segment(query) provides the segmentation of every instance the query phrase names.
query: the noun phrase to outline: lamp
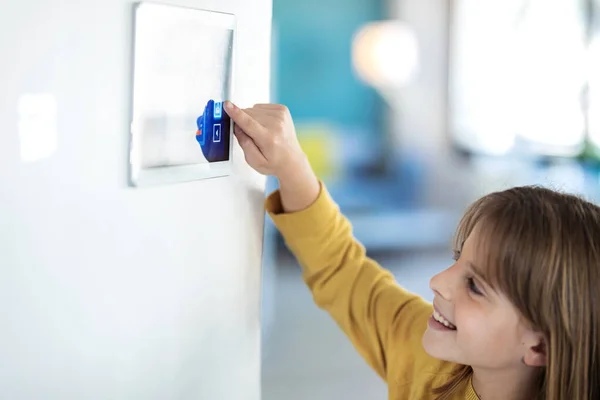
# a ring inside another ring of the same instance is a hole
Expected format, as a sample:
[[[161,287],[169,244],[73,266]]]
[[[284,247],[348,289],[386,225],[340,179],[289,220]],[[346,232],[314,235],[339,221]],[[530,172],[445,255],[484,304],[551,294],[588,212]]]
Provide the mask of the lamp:
[[[360,79],[377,90],[386,98],[391,90],[401,88],[413,79],[419,64],[418,44],[414,31],[403,22],[395,20],[373,22],[365,25],[355,34],[352,46],[352,58],[354,69]]]

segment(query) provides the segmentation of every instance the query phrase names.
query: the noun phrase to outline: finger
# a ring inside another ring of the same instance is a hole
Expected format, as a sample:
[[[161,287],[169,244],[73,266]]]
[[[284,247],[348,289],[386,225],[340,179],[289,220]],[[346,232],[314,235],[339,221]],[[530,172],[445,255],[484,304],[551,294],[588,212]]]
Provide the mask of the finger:
[[[251,149],[247,152],[250,154],[257,153],[251,147],[255,147],[258,152],[262,156],[262,160],[266,162],[267,158],[260,144],[258,143],[250,136],[238,125],[234,125],[234,129],[233,131],[245,154],[247,153],[246,149]],[[250,141],[252,143],[246,143]],[[264,122],[264,115],[263,120]]]
[[[240,126],[236,125],[234,125],[234,134],[240,144],[250,141],[255,145],[254,140],[248,135],[244,132]]]
[[[243,133],[243,132],[242,128],[238,125],[235,125],[234,123],[234,134],[237,135],[239,134],[237,133]]]
[[[234,130],[234,134],[238,141],[243,150],[244,149],[248,148],[252,145],[256,147],[256,145],[253,140],[240,129],[241,130]]]
[[[262,163],[266,163],[266,159],[258,147],[254,142],[251,137],[247,135],[240,129],[234,129],[234,133],[239,144],[243,151],[246,158],[256,160]]]
[[[232,102],[226,100],[225,105],[225,109],[230,118],[234,121],[235,124],[240,126],[246,135],[247,135],[254,139],[259,139],[263,136],[265,136],[265,129],[262,125],[246,112],[233,104]]]

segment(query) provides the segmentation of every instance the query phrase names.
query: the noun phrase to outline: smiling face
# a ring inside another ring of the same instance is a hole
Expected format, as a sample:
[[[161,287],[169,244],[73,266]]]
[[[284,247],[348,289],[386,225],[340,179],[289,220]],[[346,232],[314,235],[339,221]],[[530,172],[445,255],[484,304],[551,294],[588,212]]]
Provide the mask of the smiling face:
[[[534,396],[541,393],[548,400],[597,398],[600,391],[600,351],[597,344],[600,331],[600,309],[597,295],[600,279],[600,207],[574,196],[539,187],[524,186],[488,194],[473,203],[462,218],[456,233],[454,247],[457,251],[455,263],[449,268],[431,279],[431,287],[434,292],[434,316],[443,323],[434,322],[433,317],[423,338],[424,349],[433,357],[472,367],[471,376],[474,389],[485,389],[485,393],[479,392],[482,398],[512,398],[501,392],[511,388],[523,396],[525,384]],[[449,384],[457,384],[465,375],[457,375]]]
[[[490,369],[516,368],[522,365],[530,347],[536,345],[537,335],[526,326],[517,310],[505,296],[495,290],[484,278],[485,273],[478,261],[478,230],[474,229],[465,242],[460,251],[456,251],[455,262],[452,266],[431,279],[430,286],[435,295],[433,304],[435,310],[423,339],[423,344],[427,353],[436,358],[461,364]]]

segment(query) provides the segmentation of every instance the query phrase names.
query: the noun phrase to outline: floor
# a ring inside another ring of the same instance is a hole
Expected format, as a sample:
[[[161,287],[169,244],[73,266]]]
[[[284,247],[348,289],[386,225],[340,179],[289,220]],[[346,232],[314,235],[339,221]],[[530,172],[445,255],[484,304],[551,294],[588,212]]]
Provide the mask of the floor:
[[[263,400],[327,400],[342,399],[346,400],[387,399],[387,392],[385,384],[363,361],[356,353],[347,339],[326,313],[320,310],[314,305],[310,294],[301,279],[299,268],[293,261],[286,261],[284,265],[280,265],[277,272],[277,285],[275,318],[269,336],[263,345],[264,358],[263,365]],[[429,278],[449,265],[452,256],[448,253],[438,252],[421,254],[385,256],[376,257],[381,264],[392,271],[403,286],[431,300],[431,295],[428,284]]]

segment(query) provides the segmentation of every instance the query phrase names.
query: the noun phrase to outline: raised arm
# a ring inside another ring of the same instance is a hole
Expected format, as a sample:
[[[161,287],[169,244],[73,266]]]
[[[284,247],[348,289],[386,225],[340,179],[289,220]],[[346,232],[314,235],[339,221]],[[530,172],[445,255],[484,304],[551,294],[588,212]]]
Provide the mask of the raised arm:
[[[266,204],[267,210],[290,248],[301,264],[304,278],[312,292],[317,305],[330,313],[368,363],[387,381],[400,375],[411,375],[412,369],[417,368],[415,361],[424,357],[420,339],[433,308],[419,297],[404,290],[395,281],[392,275],[367,256],[364,247],[353,237],[350,223],[340,212],[323,185],[316,178],[299,146],[290,141],[295,140],[295,133],[287,109],[277,107],[260,106],[249,110],[232,110],[230,115],[238,125],[236,134],[251,166],[263,173],[270,173],[278,177],[281,189],[268,197]],[[402,368],[394,370],[393,377],[389,376],[389,363],[400,364],[396,357],[402,357]]]
[[[327,311],[350,339],[355,347],[380,376],[388,380],[388,364],[401,361],[390,359],[397,356],[403,358],[402,364],[409,368],[415,366],[411,360],[422,354],[421,340],[427,319],[431,314],[431,307],[419,297],[409,293],[397,285],[392,275],[367,256],[362,245],[355,240],[348,220],[341,214],[323,186],[320,194],[314,203],[304,210],[292,213],[284,213],[282,202],[283,192],[275,192],[267,199],[267,208],[274,222],[284,237],[287,244],[302,266],[304,279],[311,291],[316,304]]]

